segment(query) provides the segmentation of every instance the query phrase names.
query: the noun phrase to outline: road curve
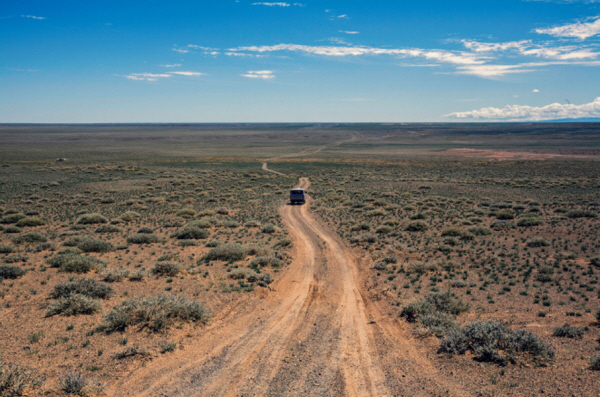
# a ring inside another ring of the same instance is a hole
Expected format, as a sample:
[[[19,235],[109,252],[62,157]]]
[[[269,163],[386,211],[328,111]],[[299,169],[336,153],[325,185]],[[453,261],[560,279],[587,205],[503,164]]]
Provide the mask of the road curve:
[[[280,208],[284,223],[294,242],[294,260],[270,291],[262,290],[220,314],[182,351],[170,357],[160,357],[126,375],[108,390],[108,395],[125,396],[357,396],[436,395],[467,396],[460,386],[440,375],[422,353],[417,350],[399,327],[395,315],[391,319],[375,300],[366,299],[361,291],[359,264],[352,251],[346,248],[337,235],[318,222],[309,211],[309,205],[297,206],[286,205]],[[309,190],[310,182],[302,177],[299,186]]]

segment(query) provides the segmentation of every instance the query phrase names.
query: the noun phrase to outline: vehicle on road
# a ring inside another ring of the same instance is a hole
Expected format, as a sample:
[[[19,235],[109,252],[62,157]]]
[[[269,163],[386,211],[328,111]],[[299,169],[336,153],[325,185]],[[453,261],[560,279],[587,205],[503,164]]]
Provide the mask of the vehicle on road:
[[[299,204],[305,204],[306,200],[306,189],[297,188],[296,189],[292,189],[290,192],[290,201],[292,205]]]

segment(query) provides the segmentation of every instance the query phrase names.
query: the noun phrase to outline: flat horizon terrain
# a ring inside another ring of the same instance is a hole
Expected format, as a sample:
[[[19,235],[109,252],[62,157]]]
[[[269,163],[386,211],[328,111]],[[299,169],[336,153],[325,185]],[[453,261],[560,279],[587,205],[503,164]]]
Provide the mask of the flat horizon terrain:
[[[0,395],[213,396],[442,396],[598,396],[600,373],[600,123],[428,124],[279,123],[275,124],[206,124],[0,125]],[[288,206],[290,188],[305,187],[310,195],[306,206]]]

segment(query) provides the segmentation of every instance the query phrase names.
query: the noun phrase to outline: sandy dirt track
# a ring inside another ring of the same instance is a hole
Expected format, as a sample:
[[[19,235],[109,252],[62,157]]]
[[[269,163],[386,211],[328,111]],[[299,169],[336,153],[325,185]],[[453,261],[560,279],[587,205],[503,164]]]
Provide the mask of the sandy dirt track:
[[[444,378],[412,343],[397,321],[397,315],[384,314],[376,301],[364,297],[369,294],[362,291],[357,259],[335,234],[315,220],[309,212],[309,205],[299,206],[286,205],[279,210],[294,242],[294,260],[271,291],[264,290],[221,313],[186,346],[185,350],[170,357],[161,357],[123,377],[108,390],[108,395],[125,396],[335,396],[468,395],[459,384]],[[310,182],[303,178],[299,186],[308,189]]]

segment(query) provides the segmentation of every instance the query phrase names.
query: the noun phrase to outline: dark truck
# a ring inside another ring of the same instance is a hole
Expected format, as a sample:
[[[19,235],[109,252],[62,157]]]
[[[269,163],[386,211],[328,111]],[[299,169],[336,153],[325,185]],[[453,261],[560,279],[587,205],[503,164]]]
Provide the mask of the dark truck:
[[[297,189],[292,189],[290,192],[290,201],[292,205],[299,204],[304,204],[306,200],[306,192],[305,190],[300,188],[295,188]]]

